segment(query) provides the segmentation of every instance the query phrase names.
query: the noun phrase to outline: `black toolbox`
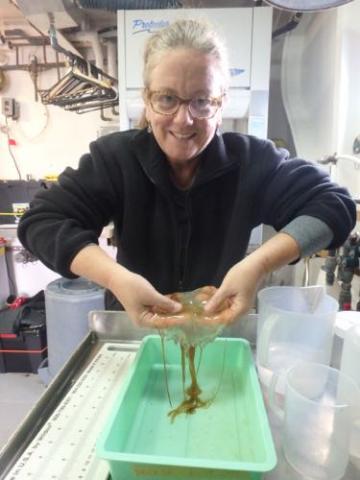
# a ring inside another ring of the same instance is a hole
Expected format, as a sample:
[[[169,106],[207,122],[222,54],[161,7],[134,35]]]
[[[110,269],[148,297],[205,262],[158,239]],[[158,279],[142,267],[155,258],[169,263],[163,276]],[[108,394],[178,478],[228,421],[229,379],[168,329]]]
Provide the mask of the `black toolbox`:
[[[46,328],[44,324],[42,327],[21,329],[17,334],[13,333],[0,333],[0,372],[28,372],[37,373],[38,368],[41,363],[47,356],[47,347]]]
[[[39,366],[47,356],[46,314],[45,313],[44,292],[42,291],[33,297],[26,300],[25,304],[17,308],[10,308],[3,309],[0,313],[0,372],[26,372],[37,373]]]

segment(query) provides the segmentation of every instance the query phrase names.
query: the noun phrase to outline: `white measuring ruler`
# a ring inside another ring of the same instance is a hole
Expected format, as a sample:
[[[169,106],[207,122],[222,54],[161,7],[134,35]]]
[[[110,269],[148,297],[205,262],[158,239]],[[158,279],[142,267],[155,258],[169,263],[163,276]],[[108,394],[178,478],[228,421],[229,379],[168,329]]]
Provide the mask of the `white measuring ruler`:
[[[91,362],[17,461],[4,479],[9,480],[104,480],[108,478],[109,472],[107,463],[95,456],[95,446],[97,438],[103,428],[127,371],[135,356],[134,352],[124,351],[119,343],[105,343]]]

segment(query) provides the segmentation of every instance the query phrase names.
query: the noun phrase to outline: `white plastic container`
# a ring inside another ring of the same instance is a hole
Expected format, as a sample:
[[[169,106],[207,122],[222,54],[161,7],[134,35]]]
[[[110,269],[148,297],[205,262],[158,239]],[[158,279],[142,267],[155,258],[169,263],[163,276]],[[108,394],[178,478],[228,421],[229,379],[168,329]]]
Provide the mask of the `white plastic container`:
[[[285,375],[285,400],[283,408],[277,402],[275,382],[271,387],[270,394],[270,406],[272,410],[283,422],[283,447],[286,460],[303,478],[317,480],[339,480],[343,478],[348,464],[355,419],[354,414],[360,401],[360,390],[352,378],[342,372],[327,365],[311,362],[299,362],[288,370]]]
[[[88,322],[88,313],[93,310],[104,310],[104,289],[100,287],[96,284],[83,278],[73,279],[60,278],[47,285],[45,292],[45,299],[48,347],[48,370],[50,377],[56,375],[73,352],[89,331]]]
[[[333,331],[338,304],[334,298],[326,294],[323,286],[298,287],[292,286],[279,286],[265,288],[258,292],[259,308],[259,316],[257,326],[257,347],[256,358],[259,378],[263,386],[267,388],[271,383],[274,375],[279,375],[284,378],[282,374],[289,368],[300,361],[318,362],[328,365],[330,362],[333,339]],[[278,394],[283,394],[285,386],[281,381],[277,383]]]
[[[346,334],[349,329],[356,325],[360,326],[360,312],[356,311],[341,311],[337,313],[335,322],[334,335],[332,354],[331,365],[335,368],[340,368],[343,349],[344,339]]]
[[[359,368],[360,362],[360,312],[352,312],[354,313],[358,313],[359,317],[359,321],[357,324],[350,327],[345,334],[340,367],[340,371],[352,378],[360,390],[360,372]],[[352,462],[360,469],[360,398],[357,407],[356,422],[352,433],[352,437],[350,447],[350,457]]]

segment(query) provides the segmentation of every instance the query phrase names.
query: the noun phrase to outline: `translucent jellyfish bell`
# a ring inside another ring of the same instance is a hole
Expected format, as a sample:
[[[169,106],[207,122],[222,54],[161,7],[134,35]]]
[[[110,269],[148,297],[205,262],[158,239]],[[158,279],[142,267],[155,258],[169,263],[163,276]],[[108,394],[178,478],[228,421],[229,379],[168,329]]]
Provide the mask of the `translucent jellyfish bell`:
[[[205,287],[189,292],[175,293],[169,296],[170,298],[182,304],[183,308],[176,316],[182,320],[182,324],[163,329],[162,334],[165,339],[170,339],[178,343],[183,347],[187,348],[191,346],[203,346],[212,341],[220,334],[224,326],[223,324],[212,323],[207,321],[204,309],[206,304],[214,294],[216,290],[215,287]]]

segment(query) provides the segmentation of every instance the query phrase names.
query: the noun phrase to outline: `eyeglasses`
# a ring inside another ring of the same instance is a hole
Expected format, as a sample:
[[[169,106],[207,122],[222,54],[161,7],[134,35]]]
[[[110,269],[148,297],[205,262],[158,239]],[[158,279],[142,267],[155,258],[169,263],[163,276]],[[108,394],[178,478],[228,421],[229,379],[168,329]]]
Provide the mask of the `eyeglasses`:
[[[156,113],[163,115],[172,116],[176,114],[182,104],[187,104],[190,113],[193,118],[200,119],[209,119],[215,116],[216,113],[222,104],[223,94],[219,97],[214,97],[200,96],[189,99],[184,99],[174,94],[162,91],[148,91],[148,97],[152,110]]]

